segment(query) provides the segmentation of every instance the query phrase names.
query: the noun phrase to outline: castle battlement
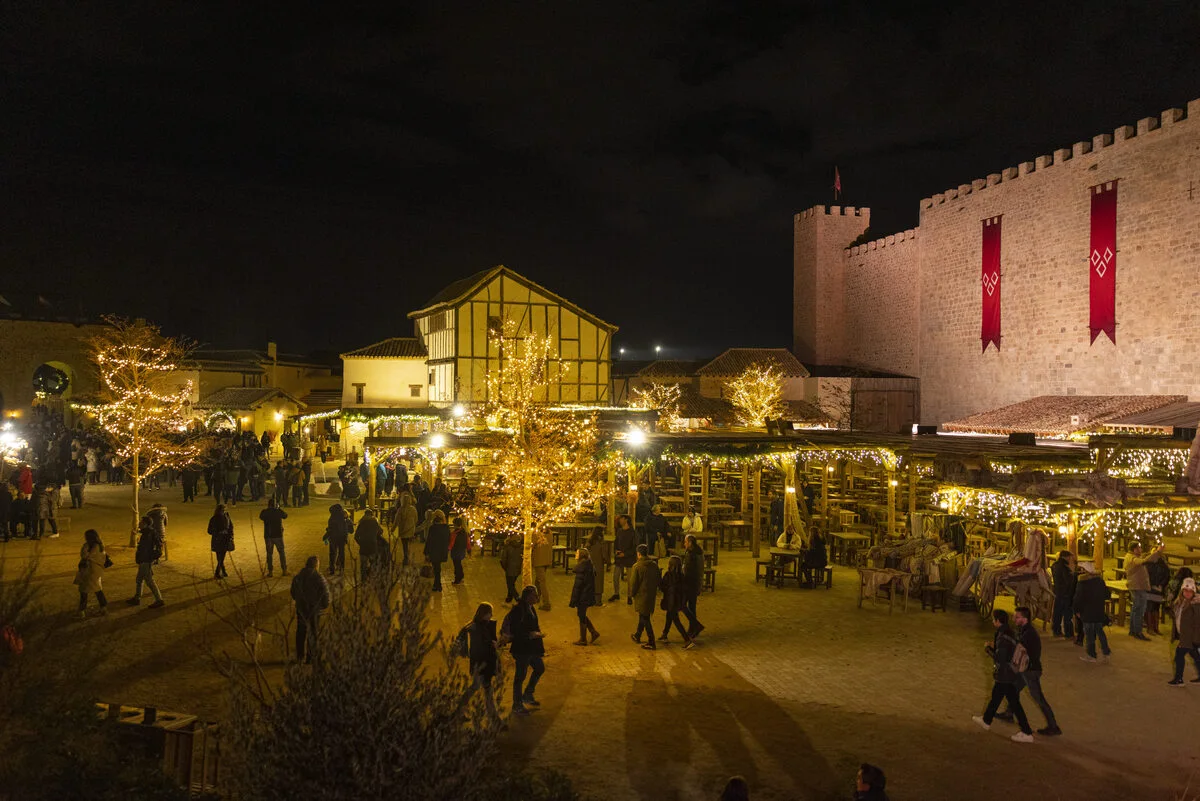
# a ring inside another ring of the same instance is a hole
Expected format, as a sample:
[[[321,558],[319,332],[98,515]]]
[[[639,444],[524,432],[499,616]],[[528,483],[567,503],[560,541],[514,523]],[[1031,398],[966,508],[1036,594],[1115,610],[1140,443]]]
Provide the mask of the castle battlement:
[[[864,216],[868,216],[870,212],[869,207],[837,206],[833,206],[817,205],[794,215],[794,220],[808,219],[813,217],[822,216],[847,216],[851,217]]]
[[[926,209],[985,189],[1068,161],[1095,151],[1144,136],[1151,133],[1200,116],[1200,98],[1188,102],[1185,108],[1171,108],[1164,111],[1157,117],[1147,117],[1140,120],[1134,125],[1121,125],[1111,134],[1099,134],[1089,141],[1076,142],[1072,147],[1056,149],[1052,154],[1039,156],[1032,162],[1028,161],[963,185],[921,200],[920,209]]]
[[[916,239],[920,228],[913,228],[872,241],[846,249],[850,256],[864,255],[868,252],[880,249]]]

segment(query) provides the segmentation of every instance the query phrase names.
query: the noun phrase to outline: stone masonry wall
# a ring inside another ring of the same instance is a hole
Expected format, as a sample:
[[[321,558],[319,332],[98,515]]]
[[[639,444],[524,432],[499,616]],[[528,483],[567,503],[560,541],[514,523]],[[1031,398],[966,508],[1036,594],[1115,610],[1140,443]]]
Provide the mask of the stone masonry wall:
[[[79,395],[96,391],[96,385],[93,372],[82,339],[101,328],[97,326],[79,326],[69,323],[16,320],[0,320],[0,394],[5,412],[28,409],[34,398],[32,379],[34,371],[42,364],[48,362],[59,362],[67,366],[71,380],[70,395]]]
[[[919,369],[918,351],[920,300],[919,262],[920,246],[916,230],[912,229],[849,249],[845,274],[845,319],[846,331],[843,361],[848,365],[916,376]]]
[[[845,354],[845,324],[844,249],[869,227],[870,210],[866,208],[817,206],[794,216],[794,353],[802,362],[833,364],[843,361]]]

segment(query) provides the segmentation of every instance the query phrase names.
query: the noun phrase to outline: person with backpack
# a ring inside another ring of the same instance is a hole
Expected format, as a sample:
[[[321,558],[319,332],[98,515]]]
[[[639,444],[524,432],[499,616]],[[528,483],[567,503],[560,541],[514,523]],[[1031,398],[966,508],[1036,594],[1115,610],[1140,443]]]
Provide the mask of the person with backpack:
[[[668,636],[673,624],[683,638],[686,651],[695,647],[695,640],[688,634],[679,617],[685,603],[685,590],[682,569],[682,559],[677,555],[673,555],[669,557],[667,569],[662,575],[660,586],[662,597],[660,606],[667,616],[664,628],[659,640],[664,645],[668,643]]]
[[[1030,698],[1036,703],[1046,720],[1046,727],[1037,730],[1038,735],[1054,736],[1061,735],[1062,731],[1057,724],[1053,710],[1046,699],[1041,687],[1041,678],[1043,670],[1041,659],[1042,648],[1040,636],[1031,622],[1031,613],[1029,607],[1017,606],[1014,612],[1014,618],[1017,628],[1017,637],[1019,644],[1024,650],[1028,660],[1025,670],[1018,672],[1023,686],[1028,689]]]
[[[596,575],[588,549],[582,547],[577,550],[574,572],[574,581],[568,607],[576,609],[579,622],[580,637],[574,644],[578,646],[587,646],[589,643],[587,637],[590,632],[592,644],[600,636],[586,613],[596,600]]]
[[[432,564],[433,592],[442,592],[441,575],[442,564],[448,559],[450,543],[450,529],[446,523],[445,514],[440,508],[432,512],[430,525],[426,537],[424,552],[425,557]]]
[[[534,695],[538,683],[545,670],[543,658],[545,651],[543,642],[545,635],[541,632],[536,607],[538,596],[535,586],[526,586],[520,594],[519,601],[506,616],[502,628],[503,637],[512,644],[510,649],[515,661],[512,713],[523,716],[530,714],[530,707],[540,706]],[[532,674],[527,686],[524,681],[532,668]]]
[[[143,582],[148,586],[155,600],[148,608],[155,609],[165,606],[161,593],[153,575],[153,564],[162,557],[162,538],[148,514],[142,517],[139,527],[139,534],[135,554],[135,561],[138,567],[135,583],[135,594],[127,601],[127,605],[138,606],[141,602]]]
[[[45,536],[45,530],[48,523],[51,530],[50,538],[59,538],[57,523],[57,512],[60,506],[60,488],[51,481],[39,486],[40,492],[36,496],[39,521],[38,522],[38,538]]]
[[[615,539],[613,545],[613,564],[612,579],[613,595],[609,598],[610,602],[620,601],[620,594],[622,583],[628,588],[628,574],[635,565],[637,557],[638,534],[633,530],[630,518],[623,514],[617,517],[615,523]],[[627,604],[631,606],[634,602],[632,592],[628,592],[627,599]]]
[[[399,505],[393,517],[393,525],[403,550],[403,564],[408,566],[410,559],[410,542],[416,538],[417,520],[417,512],[413,495],[406,489],[402,489],[399,494]]]
[[[323,540],[329,547],[329,575],[333,575],[337,572],[344,572],[345,564],[345,548],[353,528],[349,517],[341,504],[333,504],[330,508],[330,512],[326,530]]]
[[[309,556],[304,566],[291,581],[290,594],[295,604],[297,618],[296,623],[296,646],[297,660],[311,665],[314,644],[317,640],[319,617],[330,606],[330,595],[327,583],[319,570],[319,557]]]
[[[155,503],[148,512],[147,515],[161,543],[161,561],[169,561],[169,551],[167,533],[168,514],[165,506],[161,503]]]
[[[478,606],[471,622],[459,632],[459,652],[468,657],[470,672],[474,680],[468,695],[472,694],[482,688],[488,713],[493,717],[497,715],[492,683],[497,671],[498,661],[498,643],[496,622],[493,617],[493,606],[485,602]]]
[[[1094,563],[1086,562],[1080,565],[1081,571],[1079,575],[1072,608],[1080,618],[1084,636],[1086,653],[1080,657],[1083,662],[1097,662],[1096,641],[1098,638],[1105,662],[1112,655],[1104,628],[1108,621],[1105,605],[1110,596],[1110,591],[1102,576],[1097,575]]]
[[[972,720],[985,729],[989,729],[1002,700],[1007,699],[1010,711],[1015,715],[1020,731],[1010,738],[1015,742],[1027,743],[1033,742],[1032,731],[1019,697],[1018,672],[1013,663],[1018,644],[1009,627],[1009,614],[1004,610],[993,610],[994,635],[992,643],[987,645],[985,650],[994,662],[994,680],[990,700],[982,717],[973,715]]]
[[[98,599],[100,615],[107,615],[107,601],[102,584],[103,571],[112,565],[99,534],[95,529],[88,529],[85,533],[85,542],[81,548],[78,569],[73,582],[79,589],[78,617],[86,618],[89,595],[94,593]]]
[[[1147,563],[1146,567],[1150,588],[1147,598],[1146,628],[1152,635],[1160,635],[1159,626],[1160,617],[1165,609],[1164,605],[1167,595],[1167,590],[1171,575],[1170,567],[1165,559],[1159,559]]]
[[[383,530],[376,518],[374,510],[367,508],[355,531],[354,538],[359,547],[361,577],[364,582],[376,565],[379,542],[383,534]]]

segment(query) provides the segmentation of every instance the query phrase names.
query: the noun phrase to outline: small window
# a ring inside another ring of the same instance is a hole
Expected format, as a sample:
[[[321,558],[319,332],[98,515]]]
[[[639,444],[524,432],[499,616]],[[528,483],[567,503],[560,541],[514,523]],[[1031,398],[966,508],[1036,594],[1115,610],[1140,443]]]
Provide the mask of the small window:
[[[421,395],[422,385],[409,385],[410,396],[414,398],[419,398]]]
[[[358,405],[364,403],[364,398],[365,384],[355,384],[355,401]]]
[[[435,372],[431,370],[429,373],[429,377],[428,382],[431,386],[435,384]]]
[[[489,335],[498,335],[502,333],[502,319],[498,316],[488,316],[487,321],[487,328]]]

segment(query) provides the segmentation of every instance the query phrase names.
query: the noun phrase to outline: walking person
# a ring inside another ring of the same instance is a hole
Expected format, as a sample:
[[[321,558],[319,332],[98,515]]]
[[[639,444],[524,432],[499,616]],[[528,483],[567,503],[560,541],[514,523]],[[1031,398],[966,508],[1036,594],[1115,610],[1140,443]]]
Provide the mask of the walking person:
[[[143,582],[148,586],[155,600],[148,608],[155,609],[162,608],[165,604],[153,574],[153,565],[162,555],[162,537],[148,515],[142,518],[139,527],[139,534],[135,554],[135,559],[138,569],[135,581],[135,594],[127,601],[127,605],[136,606],[141,602]]]
[[[37,505],[38,511],[38,537],[45,536],[45,530],[48,524],[51,530],[50,538],[58,538],[57,514],[60,504],[60,489],[54,482],[48,482],[42,485]]]
[[[71,502],[71,509],[79,509],[83,507],[83,502],[85,471],[83,467],[76,461],[72,461],[68,466],[66,474]]]
[[[272,471],[273,487],[273,497],[277,504],[281,505],[286,505],[287,499],[287,471],[282,460],[278,460]]]
[[[637,629],[631,636],[634,642],[640,643],[643,630],[646,634],[649,641],[641,646],[647,650],[656,650],[656,645],[652,617],[656,605],[661,572],[656,561],[650,558],[646,544],[637,545],[638,560],[633,569],[630,580],[630,596],[634,601],[634,606],[639,618]]]
[[[359,547],[359,553],[361,578],[365,581],[376,565],[380,540],[383,535],[383,530],[375,516],[374,510],[367,508],[355,531],[354,538]]]
[[[431,523],[427,531],[424,552],[425,558],[432,564],[433,578],[433,592],[442,592],[441,575],[442,564],[448,559],[450,540],[450,530],[446,523],[445,513],[440,509],[431,512]]]
[[[273,552],[278,552],[281,570],[284,576],[288,576],[283,536],[283,520],[288,517],[287,513],[279,507],[275,499],[271,497],[268,501],[267,508],[261,511],[259,516],[262,521],[266,551],[267,576],[271,577],[273,573]]]
[[[296,660],[311,665],[314,648],[318,635],[318,625],[321,614],[330,606],[330,595],[327,583],[319,570],[319,558],[315,555],[307,558],[305,565],[292,580],[289,592],[296,606]]]
[[[697,609],[698,597],[702,587],[705,562],[703,549],[693,534],[688,534],[685,538],[685,548],[683,558],[684,596],[684,613],[689,622],[688,635],[695,640],[705,628],[699,621],[697,615]]]
[[[983,716],[973,716],[972,720],[985,729],[990,729],[1001,700],[1007,700],[1009,709],[1016,717],[1020,730],[1010,738],[1015,742],[1033,742],[1032,731],[1019,698],[1018,675],[1012,664],[1012,660],[1018,643],[1009,628],[1009,616],[1005,610],[994,610],[993,615],[994,635],[992,643],[986,646],[985,650],[994,662],[994,680],[991,697]]]
[[[1052,633],[1056,637],[1074,638],[1074,630],[1072,608],[1076,585],[1076,556],[1065,550],[1060,552],[1051,570],[1055,600],[1052,617]]]
[[[107,602],[102,585],[103,572],[111,563],[105,551],[104,545],[96,529],[88,529],[85,533],[85,542],[81,548],[78,569],[73,582],[79,589],[78,616],[86,619],[87,613],[88,596],[94,593],[99,604],[100,615],[107,614]]]
[[[1185,661],[1185,656],[1190,655],[1197,672],[1197,678],[1191,680],[1191,683],[1200,683],[1200,596],[1197,596],[1195,578],[1188,577],[1182,581],[1179,596],[1173,607],[1175,628],[1173,638],[1178,640],[1174,655],[1174,678],[1168,683],[1173,686],[1182,686]]]
[[[568,607],[576,609],[579,622],[580,639],[573,644],[579,646],[587,646],[589,633],[593,644],[599,635],[587,614],[588,610],[594,603],[596,596],[596,575],[588,549],[579,548],[576,555],[576,564],[574,568],[574,581]]]
[[[410,544],[416,538],[417,520],[417,512],[414,498],[410,492],[402,490],[399,495],[399,504],[393,519],[393,525],[403,549],[403,564],[407,566],[410,562]]]
[[[862,763],[856,777],[854,801],[889,801],[886,792],[886,776],[881,768],[867,763]]]
[[[605,538],[605,530],[603,526],[595,526],[586,544],[595,575],[595,598],[591,606],[603,606],[603,595],[605,587],[605,576],[606,568],[610,561],[610,551],[609,544]]]
[[[472,686],[468,693],[468,697],[478,690],[483,690],[486,709],[490,716],[495,717],[497,712],[492,683],[497,671],[498,663],[498,648],[497,625],[493,615],[492,604],[484,602],[478,606],[471,622],[459,634],[467,636],[467,655],[469,659],[469,667],[473,680]]]
[[[628,515],[619,515],[616,519],[615,524],[616,530],[614,543],[613,574],[612,584],[613,588],[613,595],[609,598],[610,602],[620,601],[621,584],[627,583],[628,573],[635,564],[637,557],[637,534],[632,528],[631,521]],[[627,594],[627,603],[632,606],[633,602],[632,593]]]
[[[1102,576],[1097,575],[1094,563],[1086,562],[1080,565],[1082,570],[1078,577],[1073,606],[1075,613],[1079,616],[1085,641],[1085,654],[1080,657],[1083,662],[1097,662],[1096,641],[1099,640],[1104,661],[1108,661],[1111,652],[1104,628],[1108,621],[1105,605],[1110,595],[1110,591]]]
[[[311,458],[305,457],[301,463],[300,469],[302,474],[303,480],[301,496],[301,504],[305,506],[309,505],[309,497],[312,471],[313,467]]]
[[[219,579],[229,576],[224,562],[227,554],[235,550],[233,524],[224,504],[218,504],[208,523],[207,532],[210,536],[210,544],[211,550],[216,556],[215,579]]]
[[[345,548],[352,530],[352,525],[348,515],[340,504],[333,504],[330,508],[330,512],[325,534],[323,539],[329,548],[329,575],[333,575],[337,572],[344,572],[345,564]]]
[[[540,600],[540,611],[551,611],[551,603],[548,591],[547,573],[553,563],[553,550],[547,537],[548,531],[542,531],[540,541],[535,541],[531,550],[530,558],[534,572],[534,584],[538,591]]]
[[[289,468],[287,478],[289,484],[291,488],[292,498],[292,507],[298,507],[302,506],[305,486],[305,475],[303,470],[298,463],[293,463]]]
[[[161,503],[155,503],[151,508],[147,514],[151,524],[154,528],[158,537],[161,541],[162,561],[169,561],[169,550],[167,532],[168,515],[165,506]]]
[[[467,557],[471,542],[465,519],[461,517],[455,517],[450,532],[449,553],[454,569],[454,585],[462,584],[465,577],[463,566],[463,562]]]
[[[183,503],[191,502],[195,502],[200,474],[195,463],[186,465],[181,472],[181,480],[183,495]]]
[[[528,715],[531,707],[541,706],[534,694],[538,683],[545,670],[543,658],[545,652],[543,640],[545,636],[541,631],[535,606],[538,600],[536,587],[526,586],[520,594],[519,601],[506,616],[502,628],[505,639],[512,644],[510,649],[515,661],[512,713],[519,715]],[[531,672],[529,683],[525,685],[525,678]]]
[[[1148,641],[1149,639],[1143,632],[1144,620],[1151,586],[1146,564],[1162,559],[1165,545],[1160,546],[1149,554],[1144,556],[1141,544],[1135,541],[1131,543],[1124,560],[1127,584],[1132,596],[1129,635],[1139,640]]]
[[[678,556],[674,555],[669,558],[667,568],[660,580],[662,595],[661,607],[667,616],[663,631],[658,640],[664,645],[668,643],[668,636],[673,625],[682,637],[685,644],[685,650],[693,648],[696,641],[688,634],[679,617],[684,607],[686,593],[682,568],[682,559]]]
[[[1025,670],[1019,673],[1020,680],[1029,692],[1029,696],[1038,706],[1046,721],[1046,726],[1036,731],[1040,735],[1057,736],[1062,734],[1052,709],[1045,696],[1041,686],[1043,668],[1041,660],[1042,646],[1039,634],[1031,622],[1031,613],[1029,607],[1017,606],[1014,612],[1014,621],[1016,625],[1016,634],[1019,644],[1024,648],[1028,658],[1028,664]]]
[[[523,542],[520,534],[512,533],[506,539],[501,550],[499,560],[505,575],[507,587],[506,603],[519,601],[519,595],[515,585],[522,572],[523,552]]]
[[[231,458],[224,466],[223,475],[223,499],[225,504],[236,506],[238,499],[239,482],[242,473],[242,469],[239,463]]]

